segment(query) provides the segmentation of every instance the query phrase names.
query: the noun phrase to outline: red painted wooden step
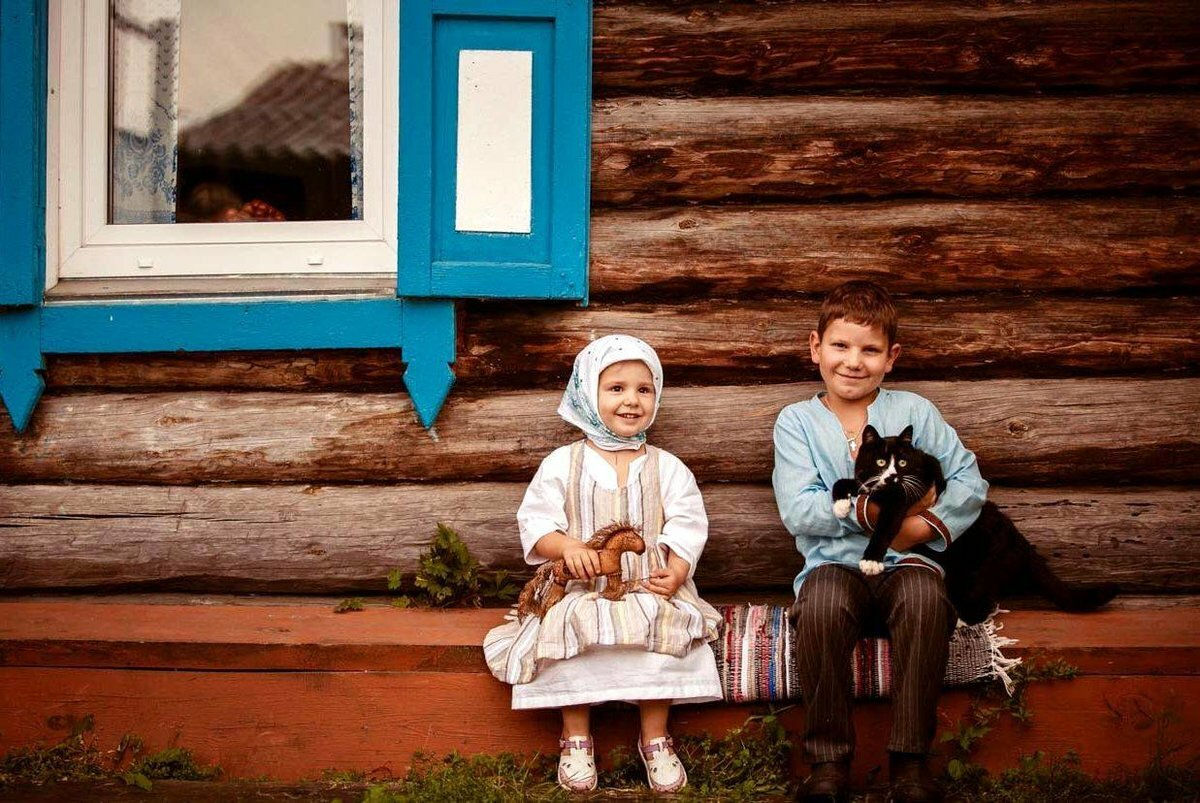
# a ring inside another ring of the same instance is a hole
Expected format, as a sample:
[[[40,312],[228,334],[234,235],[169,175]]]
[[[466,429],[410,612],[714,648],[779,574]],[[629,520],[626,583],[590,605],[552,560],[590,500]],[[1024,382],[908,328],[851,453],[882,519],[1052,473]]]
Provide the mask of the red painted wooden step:
[[[93,714],[100,746],[115,746],[125,732],[138,733],[151,749],[176,743],[193,749],[199,759],[221,765],[231,777],[311,778],[328,768],[403,771],[413,753],[529,751],[551,747],[558,727],[553,712],[511,712],[507,688],[487,674],[479,645],[483,635],[503,614],[498,610],[428,611],[370,607],[360,613],[333,614],[334,600],[285,600],[221,597],[11,598],[0,605],[0,749],[57,740],[71,719]],[[977,759],[994,769],[1013,765],[1020,753],[1077,749],[1087,770],[1144,765],[1154,747],[1160,716],[1175,715],[1168,738],[1186,744],[1182,760],[1198,755],[1195,734],[1200,733],[1200,602],[1193,597],[1126,601],[1111,609],[1083,616],[1028,609],[1003,615],[1004,634],[1020,640],[1009,654],[1047,653],[1079,666],[1084,674],[1075,680],[1034,684],[1028,695],[1035,720],[1026,728],[1004,723],[985,740]],[[861,705],[855,714],[860,743],[855,774],[882,763],[890,713],[886,702]],[[709,705],[678,708],[674,716],[678,732],[724,732],[761,709],[753,706]],[[630,742],[635,732],[633,710],[615,707],[596,718],[600,751]],[[966,710],[967,692],[945,693],[940,712],[947,726]],[[798,706],[783,714],[789,728],[797,728],[804,714]]]

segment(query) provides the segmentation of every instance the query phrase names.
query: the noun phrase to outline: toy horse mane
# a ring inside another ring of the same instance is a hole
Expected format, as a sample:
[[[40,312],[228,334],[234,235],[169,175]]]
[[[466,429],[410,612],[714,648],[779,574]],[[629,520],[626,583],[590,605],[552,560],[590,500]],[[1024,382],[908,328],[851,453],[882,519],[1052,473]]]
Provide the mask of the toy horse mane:
[[[598,530],[586,544],[589,548],[598,550],[608,548],[608,543],[621,534],[626,533],[640,540],[641,537],[637,529],[627,522],[616,522]]]

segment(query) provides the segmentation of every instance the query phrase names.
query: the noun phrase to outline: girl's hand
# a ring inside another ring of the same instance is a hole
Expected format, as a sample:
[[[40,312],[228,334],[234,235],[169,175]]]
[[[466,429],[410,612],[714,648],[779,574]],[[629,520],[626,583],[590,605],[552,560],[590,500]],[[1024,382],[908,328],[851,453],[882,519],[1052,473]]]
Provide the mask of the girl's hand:
[[[648,578],[643,583],[643,587],[650,592],[667,598],[671,597],[683,582],[672,570],[664,568],[653,570]]]
[[[653,570],[647,580],[643,581],[643,587],[650,592],[667,598],[671,597],[686,580],[690,567],[688,563],[674,554],[668,554],[667,567]]]
[[[601,571],[600,557],[597,551],[588,547],[581,542],[576,541],[572,544],[565,546],[562,552],[562,558],[566,566],[573,576],[578,579],[590,580],[599,575]]]

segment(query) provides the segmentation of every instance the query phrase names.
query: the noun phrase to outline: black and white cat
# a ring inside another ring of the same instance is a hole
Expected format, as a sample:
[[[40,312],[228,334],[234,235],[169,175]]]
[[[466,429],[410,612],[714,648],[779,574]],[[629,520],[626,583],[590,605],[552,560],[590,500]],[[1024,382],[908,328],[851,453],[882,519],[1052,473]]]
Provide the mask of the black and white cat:
[[[922,545],[914,549],[945,568],[947,592],[961,619],[969,624],[980,622],[993,612],[1000,596],[1033,591],[1041,592],[1063,611],[1088,611],[1109,602],[1119,590],[1113,583],[1068,586],[1050,570],[1044,559],[995,504],[986,501],[977,520],[941,553]],[[865,574],[873,575],[883,571],[883,559],[909,508],[924,497],[930,487],[935,487],[939,496],[947,487],[939,461],[912,445],[913,427],[906,427],[898,437],[881,437],[869,424],[864,430],[855,465],[855,478],[837,480],[832,490],[835,514],[842,518],[849,514],[854,498],[862,491],[880,508],[875,528],[859,566]]]

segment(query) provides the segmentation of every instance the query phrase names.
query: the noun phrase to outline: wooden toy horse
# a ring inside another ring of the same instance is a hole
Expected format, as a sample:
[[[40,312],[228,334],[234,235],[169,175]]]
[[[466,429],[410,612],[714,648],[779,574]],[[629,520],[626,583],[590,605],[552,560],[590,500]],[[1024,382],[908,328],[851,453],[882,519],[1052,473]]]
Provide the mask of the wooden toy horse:
[[[600,558],[601,570],[595,577],[606,577],[606,585],[600,595],[609,600],[620,600],[627,591],[641,585],[639,580],[625,582],[621,581],[621,557],[624,552],[645,553],[645,542],[637,530],[628,523],[618,522],[601,529],[587,542],[587,546],[597,551]],[[525,586],[518,599],[517,610],[518,622],[531,614],[541,619],[548,610],[565,596],[567,583],[577,579],[566,566],[563,559],[544,563]]]

